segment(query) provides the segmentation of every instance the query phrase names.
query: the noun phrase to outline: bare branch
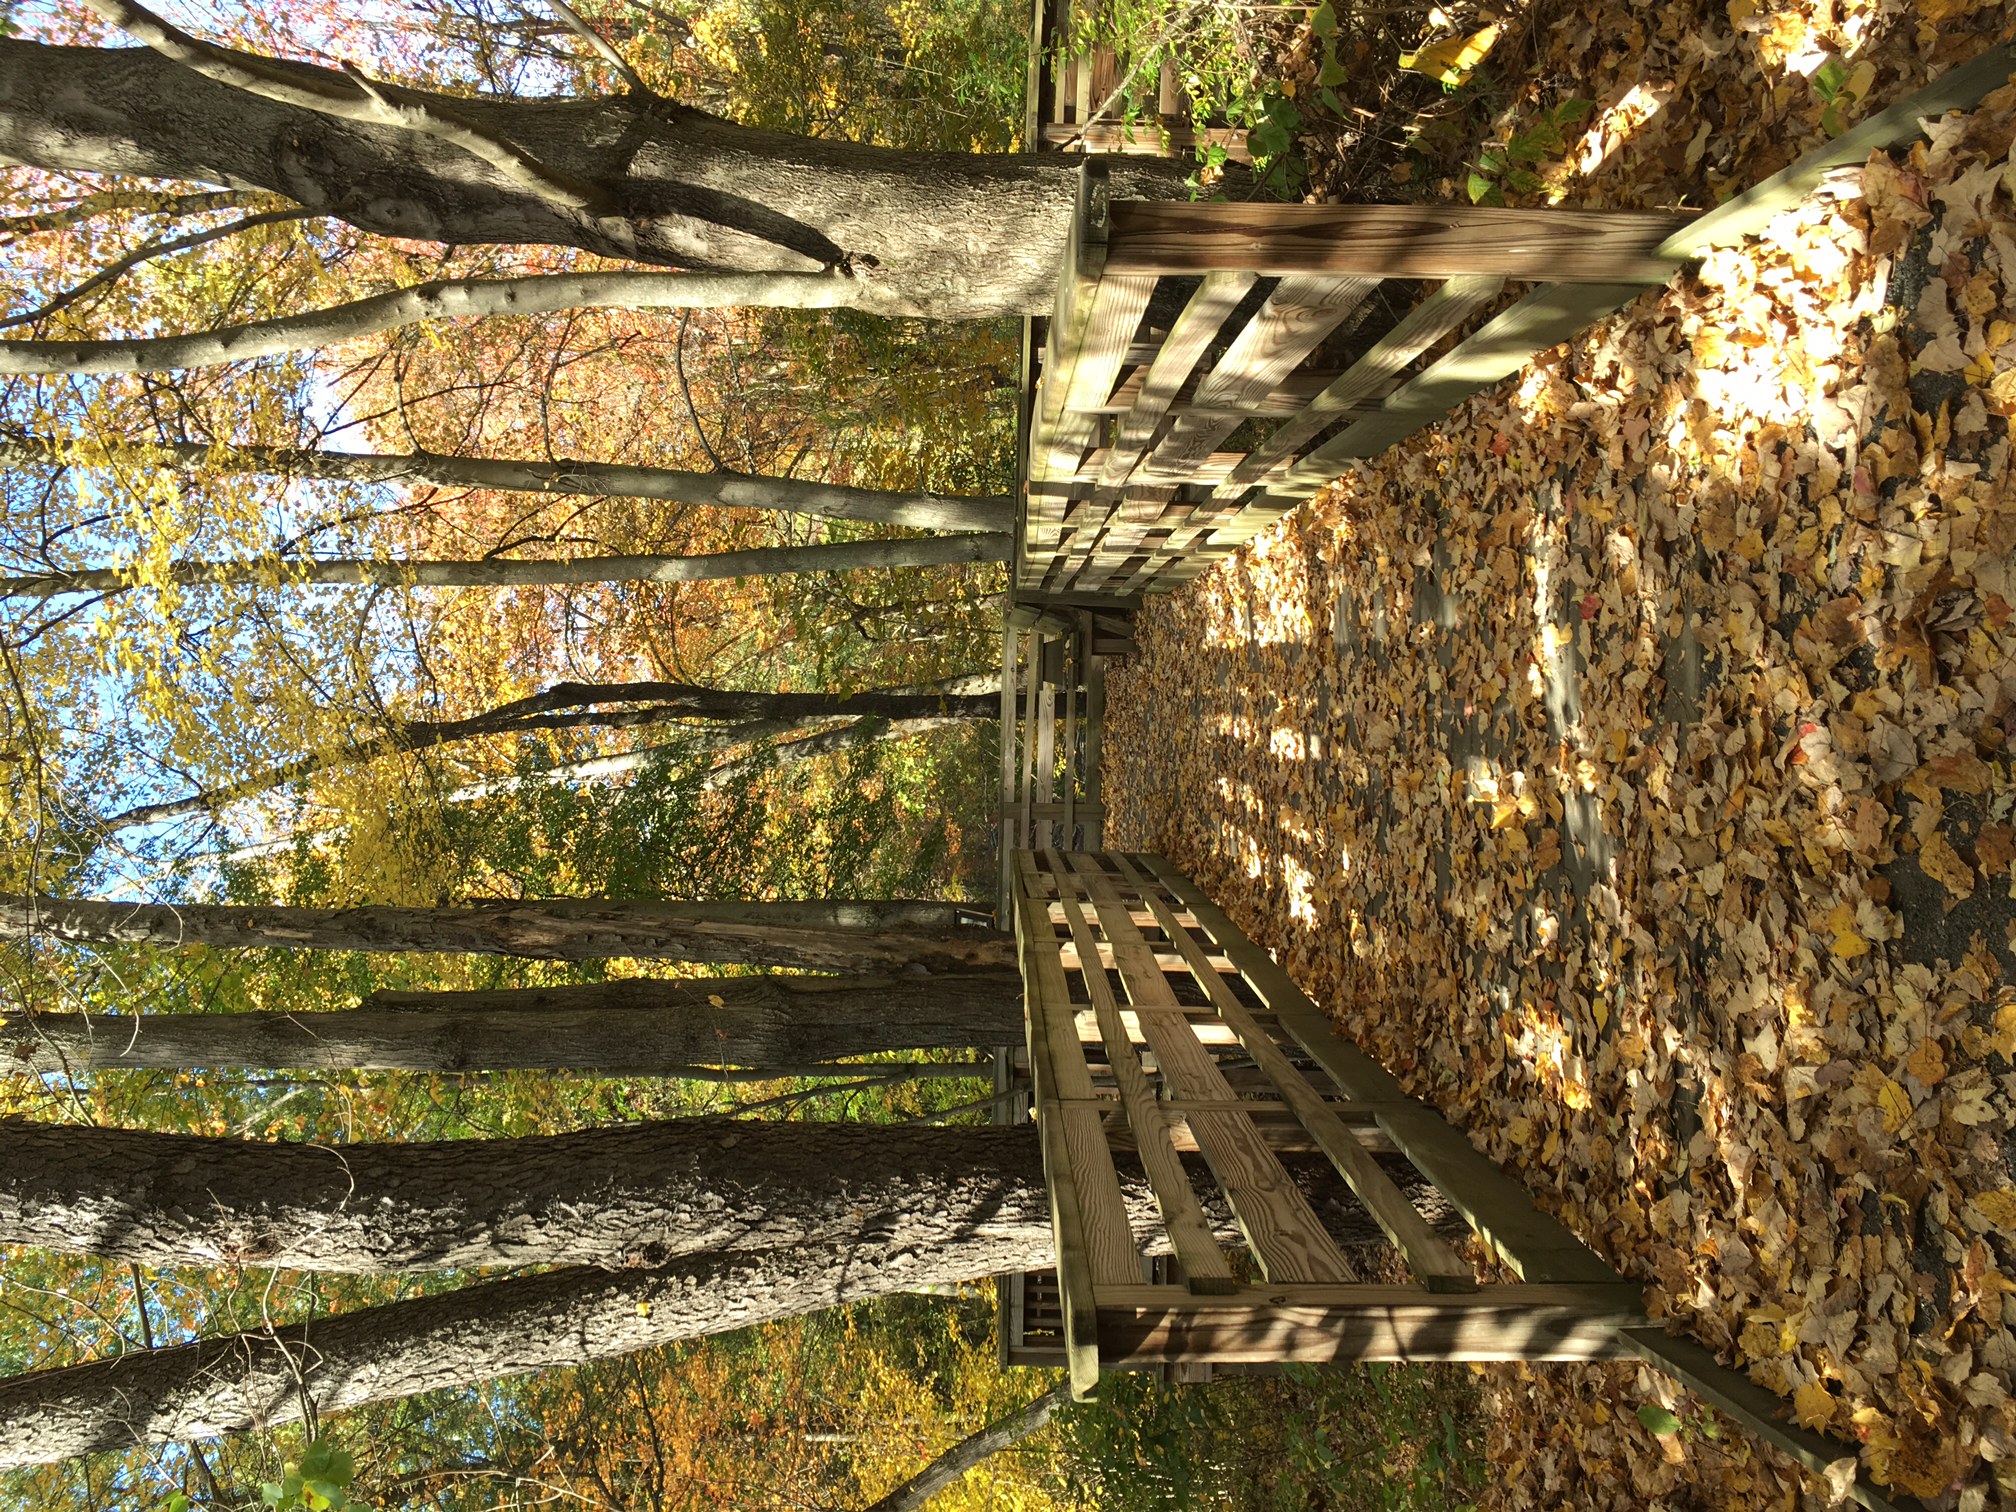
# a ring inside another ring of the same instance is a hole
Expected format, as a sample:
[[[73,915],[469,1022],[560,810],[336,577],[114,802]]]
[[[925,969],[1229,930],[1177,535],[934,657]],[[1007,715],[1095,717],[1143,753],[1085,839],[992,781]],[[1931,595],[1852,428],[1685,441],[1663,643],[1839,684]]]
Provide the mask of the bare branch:
[[[689,274],[654,272],[616,272],[528,276],[496,280],[438,280],[304,313],[182,336],[78,341],[0,341],[0,375],[143,373],[214,366],[318,348],[435,319],[550,313],[571,308],[857,307],[893,314],[913,313],[902,296],[870,279],[837,273],[757,273]]]
[[[548,4],[569,30],[586,42],[607,63],[616,71],[630,90],[640,95],[656,98],[656,94],[615,47],[586,21],[567,0],[546,0]]]
[[[95,273],[84,281],[36,309],[0,320],[0,329],[38,322],[70,306],[94,291],[115,281],[134,268],[152,259],[191,249],[262,225],[310,218],[315,212],[303,209],[286,209],[255,214],[222,226],[208,228],[170,241],[146,244]]]
[[[455,586],[545,586],[621,582],[673,583],[822,571],[842,571],[1007,560],[1008,536],[976,534],[764,548],[688,556],[657,554],[621,555],[554,560],[498,559],[254,559],[176,562],[163,575],[130,568],[97,568],[0,577],[0,598],[44,599],[77,592],[119,592],[142,586],[302,585]]]

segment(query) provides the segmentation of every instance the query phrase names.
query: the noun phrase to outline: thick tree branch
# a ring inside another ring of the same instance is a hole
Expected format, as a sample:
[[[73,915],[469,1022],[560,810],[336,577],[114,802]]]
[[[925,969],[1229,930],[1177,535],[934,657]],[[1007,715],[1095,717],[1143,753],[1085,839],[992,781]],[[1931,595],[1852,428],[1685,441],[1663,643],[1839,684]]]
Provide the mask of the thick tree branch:
[[[910,901],[850,900],[720,903],[562,899],[504,900],[433,909],[374,906],[349,908],[144,904],[0,893],[0,939],[170,946],[201,943],[219,948],[331,949],[376,952],[471,953],[554,960],[674,959],[861,974],[987,971],[1014,965],[1011,937],[970,925],[971,911],[952,904]]]
[[[774,693],[711,689],[680,683],[644,681],[614,684],[566,683],[456,721],[402,721],[384,732],[280,763],[232,783],[169,800],[134,806],[104,820],[109,831],[218,812],[223,806],[338,766],[403,753],[415,753],[463,740],[566,728],[635,728],[687,720],[808,722],[816,719],[855,716],[895,719],[998,719],[999,699],[991,696],[900,693],[872,690],[856,693]],[[625,709],[603,709],[608,704],[642,705]]]
[[[402,1070],[447,1073],[511,1069],[569,1070],[612,1076],[679,1075],[690,1069],[818,1064],[892,1050],[987,1047],[1019,1041],[1023,1032],[1020,976],[1010,971],[948,978],[766,975],[688,980],[633,979],[565,986],[474,991],[376,992],[358,1008],[314,1013],[142,1014],[94,1015],[42,1012],[10,1018],[0,1030],[0,1069],[34,1075],[87,1075],[114,1069],[196,1069]]]
[[[259,97],[345,119],[390,126],[447,142],[496,170],[509,181],[554,204],[570,210],[604,214],[613,209],[608,195],[596,186],[553,171],[513,144],[482,130],[435,101],[370,81],[351,65],[344,68],[355,88],[345,88],[323,70],[300,68],[278,71],[265,61],[199,40],[129,0],[82,0],[90,10],[164,56],[206,78]]]
[[[124,568],[99,568],[0,577],[0,598],[44,599],[77,592],[121,592],[135,587],[232,585],[539,586],[624,582],[675,583],[827,571],[871,570],[1007,560],[1009,536],[990,534],[965,534],[914,539],[878,540],[766,548],[689,556],[650,554],[546,560],[491,558],[468,560],[291,559],[282,558],[176,563],[163,574]]]
[[[702,1117],[546,1137],[331,1146],[0,1121],[0,1242],[164,1268],[182,1265],[244,1265],[357,1275],[570,1263],[623,1269],[657,1266],[689,1254],[837,1242],[869,1231],[894,1248],[913,1249],[932,1243],[945,1212],[978,1214],[1004,1199],[1003,1172],[1022,1173],[1011,1207],[988,1213],[991,1232],[1024,1233],[1048,1221],[1033,1133],[1029,1128],[966,1126],[942,1129]]]
[[[1039,1172],[1002,1183],[978,1208],[939,1212],[933,1242],[902,1249],[885,1243],[864,1224],[855,1237],[824,1245],[699,1257],[663,1269],[619,1272],[577,1267],[411,1299],[275,1330],[226,1336],[0,1381],[0,1469],[58,1461],[85,1453],[203,1437],[294,1420],[301,1414],[301,1387],[324,1412],[466,1383],[596,1360],[860,1300],[1053,1263]]]
[[[704,473],[618,463],[571,460],[529,460],[428,454],[380,454],[269,447],[227,447],[184,442],[135,443],[131,452],[136,465],[260,473],[348,482],[406,484],[632,498],[869,521],[939,530],[1007,532],[1013,525],[1013,500],[1006,496],[955,498],[931,493],[874,490],[781,477],[760,477],[720,471]],[[94,465],[74,460],[73,449],[55,438],[18,435],[0,440],[0,465]]]

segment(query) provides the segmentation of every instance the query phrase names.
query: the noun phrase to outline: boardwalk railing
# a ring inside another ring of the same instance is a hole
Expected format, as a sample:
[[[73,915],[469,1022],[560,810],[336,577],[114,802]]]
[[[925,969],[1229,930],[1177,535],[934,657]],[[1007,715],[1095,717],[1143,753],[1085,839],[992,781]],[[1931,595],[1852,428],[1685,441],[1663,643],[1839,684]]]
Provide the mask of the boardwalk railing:
[[[1106,39],[1079,45],[1079,21],[1089,12],[1096,17],[1105,7],[1097,0],[1035,0],[1032,21],[1025,135],[1029,149],[1090,153],[1189,156],[1195,149],[1216,144],[1234,161],[1250,161],[1246,129],[1195,122],[1175,65],[1165,57],[1155,71],[1155,113],[1127,120],[1119,94],[1144,92],[1149,80],[1137,77],[1137,62]],[[1095,19],[1091,31],[1101,31]]]
[[[1672,276],[1681,261],[1662,250],[1690,217],[1638,212],[1535,211],[1464,206],[1337,206],[1108,202],[1103,163],[1089,162],[1029,410],[1026,514],[1015,578],[1018,602],[1129,603],[1192,578],[1335,476],[1349,458],[1374,454],[1586,323],[1590,295],[1613,306]],[[1357,319],[1382,280],[1440,280],[1440,287],[1337,372],[1319,362],[1326,340]],[[1542,290],[1574,289],[1566,301],[1528,297],[1404,385],[1405,370],[1496,298],[1508,279],[1549,280]]]
[[[1024,976],[1028,1060],[1058,1255],[1054,1292],[1024,1279],[1004,1346],[1007,1359],[1066,1364],[1081,1400],[1106,1369],[1240,1367],[1289,1362],[1644,1359],[1817,1474],[1855,1450],[1789,1422],[1789,1404],[1690,1340],[1670,1335],[1642,1314],[1640,1285],[1624,1280],[1428,1105],[1410,1097],[1390,1073],[1345,1039],[1284,972],[1190,880],[1155,855],[1049,851],[1015,853],[1012,904]],[[1366,1253],[1340,1246],[1338,1209],[1315,1210],[1280,1156],[1291,1151],[1323,1155],[1349,1190],[1363,1229],[1384,1236],[1410,1280],[1369,1282],[1356,1272]],[[1516,1281],[1482,1284],[1413,1195],[1433,1190]],[[1158,1233],[1136,1231],[1120,1177],[1123,1167],[1146,1176],[1159,1218]],[[1918,1506],[1857,1481],[1850,1497],[1877,1512]],[[1242,1243],[1223,1245],[1218,1213],[1228,1209]]]

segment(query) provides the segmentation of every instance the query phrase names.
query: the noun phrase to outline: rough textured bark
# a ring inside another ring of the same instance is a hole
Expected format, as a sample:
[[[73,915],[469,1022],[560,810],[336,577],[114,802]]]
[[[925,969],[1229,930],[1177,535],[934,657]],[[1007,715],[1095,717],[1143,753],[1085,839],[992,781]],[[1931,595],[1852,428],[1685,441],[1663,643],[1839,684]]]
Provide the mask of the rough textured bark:
[[[1020,1408],[992,1422],[937,1457],[920,1472],[878,1500],[864,1512],[919,1512],[935,1495],[990,1457],[1046,1426],[1055,1410],[1070,1399],[1070,1384],[1067,1379]]]
[[[55,171],[134,175],[268,190],[377,234],[468,244],[545,243],[680,267],[808,275],[820,259],[777,245],[777,227],[799,228],[846,252],[857,276],[831,279],[858,308],[945,318],[1048,312],[1071,211],[1078,164],[1057,154],[985,156],[911,153],[753,130],[668,102],[633,99],[509,101],[409,95],[519,149],[565,180],[593,188],[607,212],[558,206],[445,141],[246,94],[195,74],[148,50],[59,47],[0,41],[0,157]],[[1184,198],[1182,164],[1123,156],[1112,167],[1117,197]],[[340,74],[302,64],[259,59],[259,66],[329,92],[355,90]],[[767,235],[731,230],[719,223],[758,211]]]
[[[650,1267],[693,1253],[828,1243],[873,1232],[879,1242],[910,1250],[933,1241],[939,1219],[916,1201],[924,1191],[946,1211],[972,1213],[1002,1194],[1002,1174],[1028,1155],[1030,1130],[981,1126],[941,1128],[741,1120],[708,1117],[545,1137],[330,1146],[0,1121],[0,1241],[150,1266],[240,1264],[347,1274],[558,1264]],[[1019,1229],[1047,1217],[1038,1170],[1011,1223]]]
[[[870,521],[921,528],[1000,533],[1013,528],[1014,502],[1006,496],[955,498],[924,492],[891,492],[812,481],[721,472],[699,473],[664,468],[575,460],[543,461],[425,454],[374,454],[266,447],[217,448],[195,443],[150,443],[135,449],[135,463],[191,469],[225,469],[303,478],[634,498]],[[0,463],[27,466],[68,462],[67,447],[51,438],[17,436],[0,440]]]
[[[0,1469],[58,1461],[85,1453],[184,1440],[296,1420],[304,1390],[324,1412],[467,1383],[585,1362],[865,1299],[1054,1263],[1039,1172],[1021,1180],[1005,1179],[972,1207],[934,1207],[943,1194],[921,1189],[914,1198],[918,1242],[911,1249],[889,1245],[867,1229],[834,1244],[696,1258],[667,1268],[624,1272],[571,1268],[392,1303],[273,1331],[226,1336],[0,1380]]]
[[[276,906],[160,905],[0,893],[0,939],[38,938],[90,943],[173,945],[199,943],[221,948],[264,948],[491,954],[550,960],[677,959],[859,974],[961,972],[1013,968],[1013,938],[961,921],[969,915],[955,905],[920,902],[851,901],[708,903],[574,899],[504,900],[433,909],[373,905],[342,909]]]
[[[941,979],[772,975],[691,981],[640,980],[494,991],[374,993],[358,1009],[298,1014],[265,1013],[93,1015],[44,1013],[12,1018],[0,1030],[0,1070],[72,1075],[119,1069],[343,1069],[445,1072],[510,1069],[572,1070],[610,1075],[673,1075],[694,1067],[803,1065],[892,1050],[997,1046],[1023,1038],[1020,974],[1004,971]]]
[[[714,689],[679,683],[641,681],[610,684],[560,683],[538,694],[466,718],[440,721],[405,720],[385,732],[280,763],[232,783],[171,800],[134,806],[103,821],[112,830],[213,813],[226,805],[340,765],[430,749],[468,739],[571,728],[635,728],[686,720],[802,722],[842,717],[998,719],[999,698],[986,695],[913,694],[871,690],[848,694],[817,692],[761,692]],[[636,707],[610,709],[612,703]]]
[[[1006,561],[1010,537],[996,534],[962,534],[914,539],[876,540],[766,548],[687,556],[652,554],[540,560],[492,558],[470,560],[270,559],[183,562],[171,565],[165,574],[145,574],[130,568],[98,568],[0,577],[0,597],[43,599],[79,592],[117,592],[162,581],[184,585],[281,584],[415,586],[536,586],[620,582],[670,583],[805,573]]]

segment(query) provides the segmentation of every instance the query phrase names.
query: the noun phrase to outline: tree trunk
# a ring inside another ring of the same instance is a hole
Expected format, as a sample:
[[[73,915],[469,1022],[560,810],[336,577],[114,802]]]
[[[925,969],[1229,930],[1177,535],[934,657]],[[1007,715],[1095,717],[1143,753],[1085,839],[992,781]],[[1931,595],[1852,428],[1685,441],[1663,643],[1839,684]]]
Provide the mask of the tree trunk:
[[[700,473],[663,468],[574,460],[543,461],[427,454],[370,454],[270,447],[216,448],[196,443],[147,442],[133,447],[134,463],[191,470],[216,468],[301,478],[631,498],[859,520],[935,530],[1001,533],[1013,528],[1014,502],[1007,496],[955,498],[924,492],[893,492],[794,479],[722,472]],[[23,466],[70,464],[64,445],[49,438],[19,437],[0,440],[0,463]]]
[[[1073,206],[1079,163],[1059,154],[980,156],[904,152],[749,129],[670,102],[646,99],[498,100],[400,91],[401,98],[460,121],[598,197],[588,209],[560,204],[447,140],[260,97],[198,75],[149,50],[59,47],[0,40],[0,158],[53,171],[132,175],[268,190],[375,234],[461,244],[554,244],[657,265],[805,275],[837,262],[846,303],[883,313],[949,318],[1048,313]],[[1120,157],[1112,165],[1116,197],[1183,198],[1185,166],[1171,161]],[[247,58],[247,64],[333,98],[358,94],[345,75],[299,63]]]
[[[971,914],[954,905],[921,902],[843,901],[712,903],[578,899],[498,900],[434,909],[385,906],[322,908],[196,904],[153,905],[0,893],[0,939],[48,939],[87,943],[486,954],[550,960],[673,959],[860,974],[988,971],[1014,967],[1013,938],[960,921]]]
[[[700,1257],[658,1270],[569,1269],[475,1285],[276,1329],[219,1337],[0,1380],[0,1469],[55,1462],[86,1453],[185,1440],[297,1420],[305,1393],[322,1412],[596,1360],[880,1296],[1050,1265],[1054,1255],[1032,1135],[1029,1155],[980,1202],[947,1207],[945,1192],[919,1187],[907,1203],[919,1236],[915,1249],[891,1247],[869,1232],[824,1245]]]
[[[941,1210],[975,1214],[1001,1193],[1001,1173],[1030,1152],[1030,1130],[984,1126],[925,1128],[852,1123],[773,1122],[706,1117],[553,1136],[399,1144],[274,1143],[103,1128],[0,1122],[0,1241],[151,1266],[244,1265],[359,1275],[529,1265],[659,1266],[689,1254],[821,1244],[873,1234],[875,1242],[910,1251],[936,1241]],[[1039,1171],[1031,1177],[1036,1196],[1006,1222],[1018,1232],[1046,1214]],[[918,1209],[917,1192],[930,1192],[940,1208]]]
[[[610,684],[560,683],[541,693],[460,720],[400,722],[388,731],[270,767],[238,781],[171,800],[134,806],[103,821],[108,831],[216,812],[225,805],[341,765],[404,752],[417,752],[468,739],[571,728],[634,728],[691,719],[800,722],[851,716],[876,716],[893,719],[940,718],[980,719],[999,718],[999,700],[994,696],[896,693],[876,689],[848,694],[817,692],[760,692],[713,689],[678,683],[641,681]],[[640,704],[639,708],[610,710],[599,706],[616,703]]]
[[[674,1076],[696,1067],[804,1065],[893,1050],[998,1046],[1023,1038],[1020,974],[1004,970],[940,981],[906,977],[757,976],[691,981],[629,980],[582,985],[474,992],[377,992],[356,1009],[302,1014],[259,1013],[95,1015],[44,1013],[12,1018],[0,1030],[0,1068],[38,1075],[75,1075],[127,1069],[237,1069],[398,1070],[443,1073],[490,1070],[571,1070],[613,1076]]]
[[[185,585],[338,585],[506,587],[629,582],[674,583],[806,573],[1007,561],[1010,537],[996,534],[961,534],[914,539],[872,540],[756,549],[688,556],[653,554],[539,560],[492,558],[469,560],[413,560],[277,558],[175,563],[162,575],[131,568],[88,568],[0,578],[0,597],[47,599],[70,593],[113,592],[166,583]]]

